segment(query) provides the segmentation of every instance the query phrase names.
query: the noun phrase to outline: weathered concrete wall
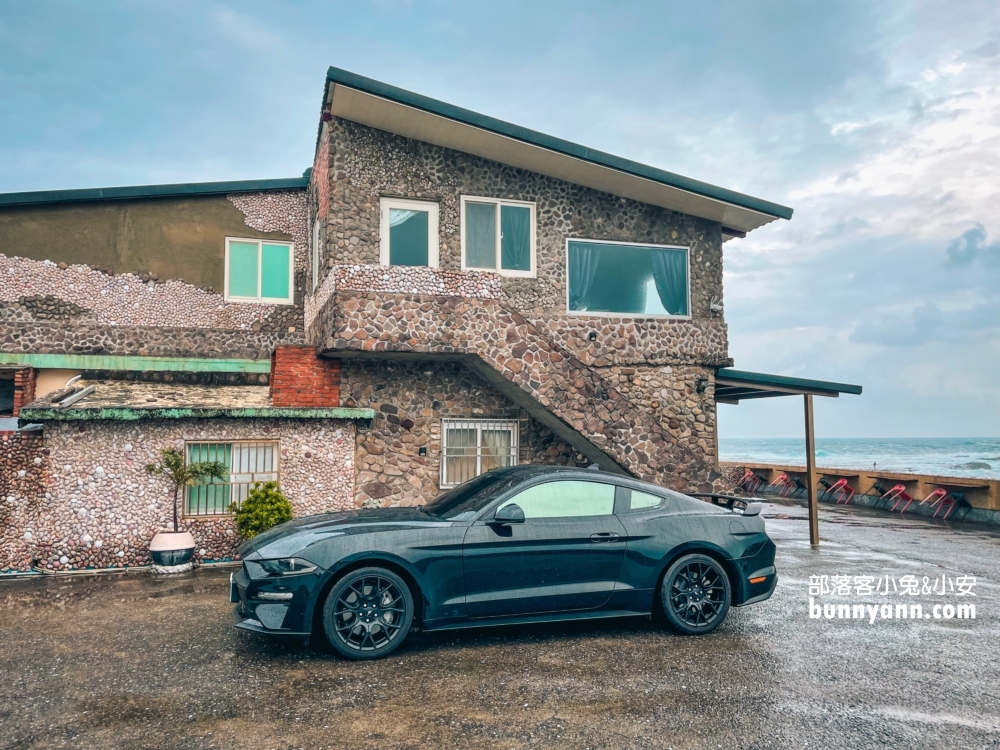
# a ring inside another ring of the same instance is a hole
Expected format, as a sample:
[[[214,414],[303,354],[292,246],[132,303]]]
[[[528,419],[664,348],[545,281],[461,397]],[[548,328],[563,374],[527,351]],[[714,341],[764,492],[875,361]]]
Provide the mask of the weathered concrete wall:
[[[0,253],[9,256],[101,267],[113,273],[157,274],[160,279],[180,279],[197,287],[223,288],[224,240],[228,236],[292,241],[292,235],[287,229],[263,231],[248,225],[242,211],[223,194],[186,198],[160,198],[0,207]]]
[[[144,467],[157,459],[157,451],[165,446],[183,449],[184,441],[277,440],[280,445],[280,483],[298,516],[354,507],[354,422],[339,420],[222,419],[218,420],[168,420],[135,423],[103,422],[47,423],[43,443],[22,443],[11,460],[34,473],[8,493],[3,511],[12,522],[5,524],[0,570],[28,570],[33,559],[40,569],[57,570],[148,565],[148,542],[156,532],[171,525],[173,496],[166,480],[148,475]],[[185,518],[182,525],[195,536],[197,560],[232,558],[240,541],[230,517],[206,519]],[[0,437],[0,447],[7,445]]]
[[[23,250],[16,232],[8,237],[0,221],[0,349],[8,352],[116,354],[123,355],[234,357],[266,358],[277,343],[301,344],[304,325],[302,300],[308,260],[308,239],[305,190],[291,190],[189,199],[208,202],[188,220],[184,202],[126,201],[132,209],[116,208],[142,217],[142,232],[115,234],[115,262],[93,262],[105,252],[93,226],[104,227],[114,203],[90,203],[74,208],[47,207],[23,225],[48,237],[47,220],[52,218],[52,233],[63,232],[66,215],[82,221],[74,252],[64,255],[55,239],[40,259]],[[295,305],[226,302],[222,293],[226,236],[275,238],[294,243]],[[161,257],[172,265],[158,272],[147,263],[148,257]]]
[[[342,404],[346,406],[372,407],[378,413],[370,425],[357,431],[357,464],[356,505],[369,507],[419,505],[440,493],[442,419],[498,419],[519,421],[519,462],[587,466],[589,462],[463,365],[457,362],[364,360],[345,357],[342,363]],[[422,448],[426,450],[426,456],[419,455]]]
[[[725,322],[708,311],[712,297],[722,299],[722,228],[716,223],[630,200],[334,118],[324,129],[329,168],[329,213],[326,223],[326,265],[379,264],[379,198],[389,196],[436,201],[440,212],[440,268],[461,270],[460,197],[465,195],[533,201],[537,210],[537,278],[502,278],[510,304],[541,327],[555,326],[552,334],[573,353],[609,364],[643,363],[651,352],[661,364],[677,361],[715,364],[728,362]],[[621,347],[620,318],[599,317],[566,318],[566,240],[570,237],[690,246],[692,321],[632,318],[633,342]],[[326,170],[315,169],[314,180],[321,180]],[[597,334],[596,342],[589,339],[591,330]]]

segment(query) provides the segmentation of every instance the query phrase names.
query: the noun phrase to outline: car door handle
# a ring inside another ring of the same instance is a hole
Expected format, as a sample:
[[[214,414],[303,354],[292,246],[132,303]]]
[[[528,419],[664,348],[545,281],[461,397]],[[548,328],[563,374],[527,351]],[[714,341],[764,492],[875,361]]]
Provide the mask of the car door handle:
[[[602,532],[589,535],[592,542],[608,542],[617,541],[620,537],[619,533],[611,532]]]

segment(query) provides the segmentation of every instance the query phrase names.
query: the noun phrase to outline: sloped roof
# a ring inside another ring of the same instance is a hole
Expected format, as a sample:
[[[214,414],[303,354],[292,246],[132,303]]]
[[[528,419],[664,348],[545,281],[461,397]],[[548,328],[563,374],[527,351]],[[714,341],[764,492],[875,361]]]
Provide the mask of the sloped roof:
[[[791,219],[791,208],[610,154],[427,97],[335,67],[328,69],[324,106],[329,102],[332,115],[407,137],[479,156],[603,191],[720,222],[735,234],[741,234],[777,219]]]

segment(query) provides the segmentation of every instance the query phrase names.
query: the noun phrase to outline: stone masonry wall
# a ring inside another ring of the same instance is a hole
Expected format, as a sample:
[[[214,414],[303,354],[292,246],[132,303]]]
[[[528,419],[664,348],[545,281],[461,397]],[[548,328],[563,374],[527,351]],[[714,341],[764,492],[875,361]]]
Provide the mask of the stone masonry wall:
[[[602,376],[618,390],[647,412],[693,451],[713,456],[717,455],[716,438],[716,414],[714,394],[714,369],[697,366],[617,366],[598,369]],[[709,482],[720,478],[710,471]]]
[[[186,441],[275,440],[280,444],[280,483],[298,516],[354,507],[354,422],[338,420],[219,419],[215,420],[164,420],[152,422],[49,422],[44,431],[44,444],[32,444],[15,458],[34,473],[29,487],[8,492],[3,511],[13,522],[2,526],[16,534],[16,539],[4,535],[0,570],[28,570],[33,559],[37,568],[54,571],[148,565],[148,542],[156,532],[171,525],[173,496],[165,479],[148,476],[144,465],[157,459],[158,449],[171,446],[182,449]],[[195,536],[197,560],[231,559],[240,541],[230,518],[185,518],[181,524]]]
[[[460,196],[467,195],[532,201],[536,203],[537,237],[537,278],[502,278],[511,306],[540,325],[549,325],[555,316],[561,319],[554,332],[561,344],[579,356],[593,346],[592,358],[620,364],[642,363],[649,352],[657,352],[658,362],[667,364],[680,343],[682,361],[712,364],[728,361],[725,323],[708,311],[712,297],[722,300],[722,248],[720,224],[615,196],[335,118],[324,127],[329,151],[329,212],[326,229],[326,266],[379,264],[379,198],[385,196],[429,200],[439,203],[440,267],[447,270],[461,270]],[[632,318],[639,331],[635,345],[620,347],[619,318],[582,316],[566,317],[566,240],[570,237],[686,246],[690,248],[692,321]],[[595,330],[597,342],[579,336]]]
[[[161,357],[203,357],[267,359],[274,347],[282,344],[293,345],[305,343],[305,335],[299,328],[294,331],[235,331],[231,329],[175,328],[148,326],[136,326],[126,327],[46,322],[5,325],[0,321],[0,350],[11,353],[122,355]]]
[[[420,505],[440,493],[441,451],[441,420],[451,418],[492,418],[519,421],[519,462],[586,466],[590,463],[459,362],[365,360],[345,357],[342,361],[342,403],[346,406],[372,407],[378,414],[369,426],[359,428],[357,434],[357,473],[355,503],[364,507]]]

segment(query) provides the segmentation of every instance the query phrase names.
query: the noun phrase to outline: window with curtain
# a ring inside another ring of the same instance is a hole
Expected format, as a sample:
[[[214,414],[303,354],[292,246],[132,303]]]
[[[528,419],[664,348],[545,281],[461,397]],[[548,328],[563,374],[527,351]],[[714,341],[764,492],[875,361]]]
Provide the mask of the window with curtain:
[[[570,240],[568,244],[567,278],[569,311],[579,313],[669,317],[689,315],[688,248],[596,241]]]
[[[531,203],[463,196],[461,200],[462,208],[462,232],[463,268],[477,270],[488,270],[511,276],[532,276],[534,272],[535,205]]]
[[[291,304],[293,300],[293,246],[289,243],[280,243],[258,240],[227,238],[225,258],[225,299],[230,301],[249,302],[262,302],[276,304]]]
[[[206,516],[228,514],[231,501],[241,503],[256,482],[278,481],[278,443],[273,441],[240,441],[236,442],[214,442],[186,443],[188,463],[217,461],[229,467],[229,476],[224,480],[214,479],[209,483],[187,487],[185,502],[185,516]]]
[[[514,420],[498,420],[477,419],[473,420],[442,420],[442,451],[441,486],[450,486],[460,484],[493,469],[516,465],[518,461],[518,423]]]
[[[437,267],[439,246],[438,231],[438,204],[429,202],[382,198],[380,202],[380,261],[382,265],[424,266]]]

